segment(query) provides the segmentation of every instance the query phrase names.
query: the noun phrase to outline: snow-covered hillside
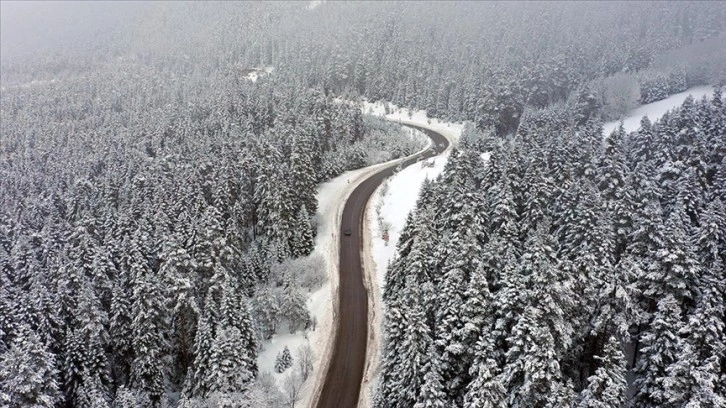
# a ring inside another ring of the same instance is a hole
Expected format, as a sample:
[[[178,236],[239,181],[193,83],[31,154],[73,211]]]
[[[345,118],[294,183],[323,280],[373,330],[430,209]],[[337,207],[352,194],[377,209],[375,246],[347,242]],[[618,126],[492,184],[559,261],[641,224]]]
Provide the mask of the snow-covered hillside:
[[[661,117],[670,110],[681,105],[686,98],[690,95],[695,99],[699,99],[703,97],[712,97],[714,90],[714,86],[697,86],[689,89],[683,92],[672,95],[665,99],[648,104],[643,105],[625,114],[622,120],[608,122],[603,125],[603,134],[608,135],[622,123],[626,132],[631,132],[637,130],[640,124],[642,117],[647,116],[653,122]]]

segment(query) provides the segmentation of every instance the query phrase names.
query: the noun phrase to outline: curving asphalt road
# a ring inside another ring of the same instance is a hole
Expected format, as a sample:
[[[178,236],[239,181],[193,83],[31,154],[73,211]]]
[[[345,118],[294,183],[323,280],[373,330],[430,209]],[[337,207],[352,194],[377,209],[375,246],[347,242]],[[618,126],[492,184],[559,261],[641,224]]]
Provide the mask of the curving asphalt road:
[[[399,164],[393,164],[367,178],[352,192],[344,207],[340,229],[339,270],[340,276],[338,293],[339,297],[337,317],[339,316],[335,330],[333,347],[324,383],[317,401],[317,408],[357,408],[365,364],[368,334],[368,294],[364,284],[361,254],[364,223],[364,212],[368,201],[375,190],[385,178],[393,175]],[[443,135],[428,129],[412,125],[405,125],[425,133],[432,141],[432,148],[408,159],[402,163],[402,167],[406,167],[420,160],[435,156],[443,152],[448,148],[449,142]],[[343,233],[350,227],[351,233],[348,237]]]

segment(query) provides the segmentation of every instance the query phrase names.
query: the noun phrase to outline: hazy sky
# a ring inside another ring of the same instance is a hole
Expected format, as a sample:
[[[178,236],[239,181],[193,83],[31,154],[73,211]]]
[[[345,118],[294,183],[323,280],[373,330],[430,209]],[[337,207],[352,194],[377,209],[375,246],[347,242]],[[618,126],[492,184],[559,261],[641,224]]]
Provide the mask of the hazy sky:
[[[122,22],[131,20],[149,3],[137,2],[76,1],[71,2],[51,1],[0,1],[0,52],[4,61],[17,57],[64,50],[82,48],[100,34],[111,32]]]

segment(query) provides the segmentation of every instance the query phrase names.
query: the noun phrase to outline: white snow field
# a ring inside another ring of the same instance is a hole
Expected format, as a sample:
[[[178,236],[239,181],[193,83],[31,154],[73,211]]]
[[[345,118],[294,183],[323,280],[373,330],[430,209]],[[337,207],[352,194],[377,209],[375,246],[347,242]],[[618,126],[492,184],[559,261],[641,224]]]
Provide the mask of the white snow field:
[[[290,369],[281,374],[273,372],[276,355],[287,345],[295,359],[297,348],[309,341],[314,353],[314,370],[312,375],[303,386],[299,406],[311,406],[313,397],[323,384],[324,367],[329,359],[328,353],[333,342],[333,328],[334,314],[336,310],[338,279],[338,259],[339,227],[343,209],[348,197],[357,186],[370,175],[388,165],[406,159],[402,158],[360,169],[346,172],[335,178],[318,186],[318,208],[317,212],[318,228],[313,255],[318,254],[322,256],[326,263],[320,266],[326,269],[328,280],[317,290],[308,295],[307,304],[311,314],[316,323],[316,330],[307,332],[299,331],[293,334],[284,333],[284,329],[270,340],[263,343],[263,348],[258,357],[259,372],[269,371],[276,380],[279,387],[282,387],[285,376],[289,375]],[[425,151],[430,145],[429,141],[421,151]]]
[[[665,99],[641,106],[632,110],[625,114],[622,120],[607,122],[603,126],[603,134],[608,135],[619,126],[622,121],[625,131],[630,132],[637,130],[639,128],[642,117],[647,116],[653,123],[670,110],[682,104],[689,95],[692,95],[694,99],[698,100],[705,96],[711,98],[715,89],[713,86],[697,86],[680,93],[675,94]]]

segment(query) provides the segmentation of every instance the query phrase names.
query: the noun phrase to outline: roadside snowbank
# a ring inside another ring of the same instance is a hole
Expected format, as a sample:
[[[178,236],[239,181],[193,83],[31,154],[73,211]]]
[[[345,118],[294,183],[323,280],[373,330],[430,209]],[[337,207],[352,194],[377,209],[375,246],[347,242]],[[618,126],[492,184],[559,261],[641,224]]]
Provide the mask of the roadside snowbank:
[[[698,100],[705,96],[711,98],[715,89],[713,86],[699,86],[688,89],[684,92],[672,95],[665,99],[648,104],[643,105],[625,114],[624,118],[620,121],[616,121],[608,122],[603,125],[603,134],[608,135],[618,127],[622,121],[624,127],[626,132],[631,132],[638,129],[643,116],[647,116],[653,122],[657,120],[670,110],[682,104],[689,95],[692,95],[694,99]]]

